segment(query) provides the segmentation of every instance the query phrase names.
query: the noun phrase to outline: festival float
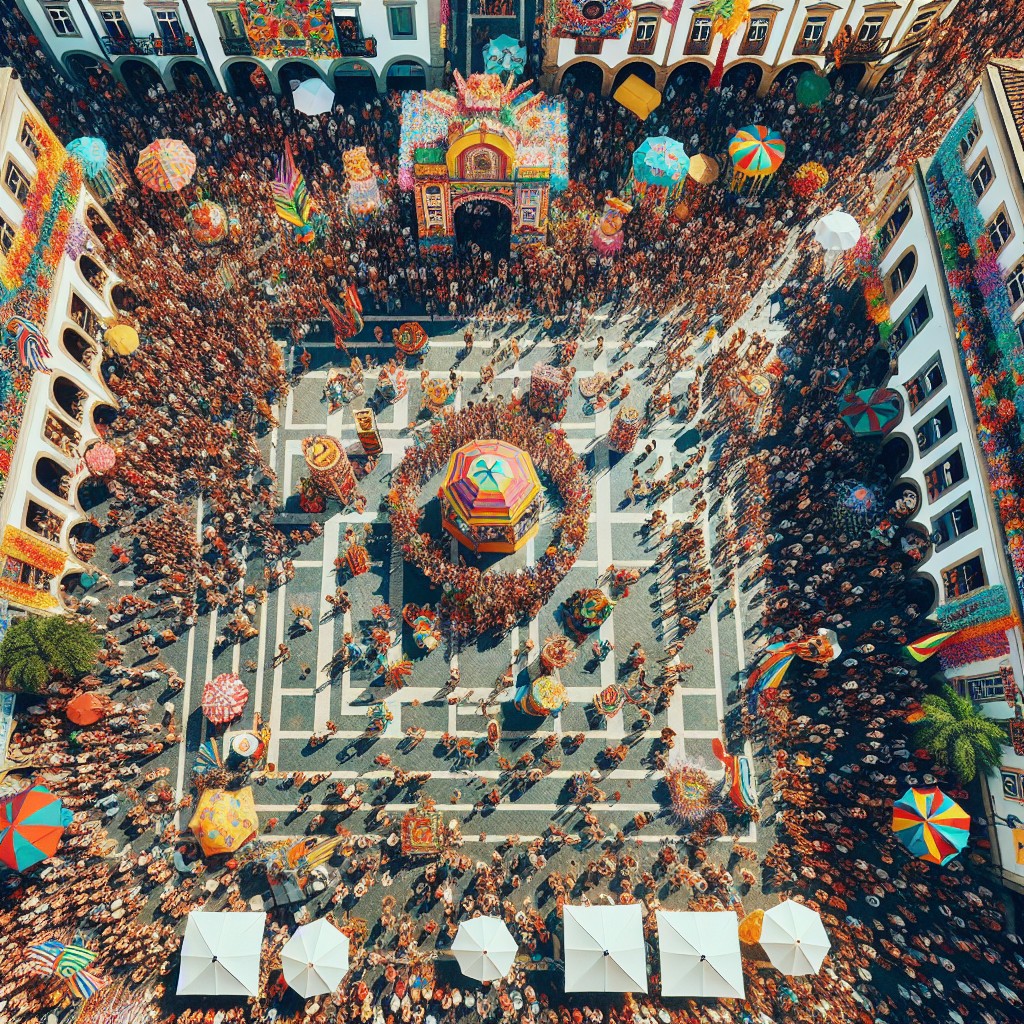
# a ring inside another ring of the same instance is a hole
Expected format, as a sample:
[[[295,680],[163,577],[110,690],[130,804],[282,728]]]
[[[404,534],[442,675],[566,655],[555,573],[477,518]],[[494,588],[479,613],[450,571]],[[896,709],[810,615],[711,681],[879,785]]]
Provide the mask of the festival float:
[[[358,218],[364,218],[375,212],[381,206],[381,199],[377,177],[370,163],[365,145],[348,149],[342,154],[343,166],[346,178],[347,194],[347,205],[349,212]]]
[[[610,616],[616,604],[602,590],[595,588],[576,590],[562,605],[564,625],[567,631],[578,643],[582,643],[587,634],[597,631]]]
[[[303,439],[302,452],[312,480],[325,496],[335,497],[344,507],[358,506],[366,501],[358,491],[354,470],[343,447],[338,440],[325,435],[315,435]]]
[[[533,415],[555,421],[560,421],[565,415],[571,390],[571,374],[562,368],[546,363],[538,363],[531,371],[528,400],[528,408]]]
[[[529,454],[507,442],[486,439],[462,446],[451,455],[442,485],[438,493],[441,503],[443,529],[474,553],[489,552],[510,553],[516,551],[538,533],[540,512],[543,503],[541,483]]]
[[[401,819],[400,830],[401,851],[404,856],[421,857],[427,856],[436,857],[444,850],[446,832],[441,814],[436,811],[433,801],[425,796],[416,808],[410,808]]]
[[[645,208],[653,208],[663,214],[667,204],[674,198],[681,195],[685,186],[690,161],[682,143],[665,136],[646,138],[633,153],[625,191],[629,195],[644,201]]]
[[[568,185],[567,113],[563,100],[545,98],[544,93],[527,94],[531,80],[514,86],[512,74],[505,81],[498,74],[474,74],[465,79],[454,71],[455,94],[442,91],[406,91],[402,98],[399,185],[403,191],[414,192],[420,248],[452,248],[456,240],[456,212],[464,203],[480,201],[494,202],[508,210],[511,218],[510,242],[512,250],[545,240],[550,192],[562,192]]]
[[[709,774],[701,765],[673,759],[666,768],[664,775],[665,785],[669,792],[672,816],[677,822],[691,826],[698,824],[715,810],[712,801],[716,785]]]
[[[291,226],[293,239],[296,244],[310,244],[315,236],[313,221],[315,206],[307,188],[304,177],[297,167],[288,141],[286,138],[284,151],[278,162],[277,172],[271,186],[275,207],[280,219]]]
[[[569,706],[570,702],[566,689],[559,679],[552,675],[542,675],[518,688],[513,700],[514,707],[522,713],[534,717],[558,717],[565,708]]]
[[[625,201],[609,195],[605,200],[602,214],[592,232],[591,239],[594,249],[603,256],[611,256],[620,251],[624,241],[623,223],[625,218],[632,211],[633,206]]]
[[[376,457],[383,453],[383,447],[374,412],[368,408],[354,411],[353,415],[357,438],[366,456]]]

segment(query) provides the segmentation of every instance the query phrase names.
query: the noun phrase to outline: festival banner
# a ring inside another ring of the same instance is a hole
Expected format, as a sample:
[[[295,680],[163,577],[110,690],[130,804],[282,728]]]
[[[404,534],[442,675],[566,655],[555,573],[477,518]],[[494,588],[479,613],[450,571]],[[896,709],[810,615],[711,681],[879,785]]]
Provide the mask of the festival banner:
[[[332,15],[332,4],[327,0],[241,0],[239,7],[246,29],[253,55],[266,59],[285,57],[337,58],[344,55],[339,48]]]

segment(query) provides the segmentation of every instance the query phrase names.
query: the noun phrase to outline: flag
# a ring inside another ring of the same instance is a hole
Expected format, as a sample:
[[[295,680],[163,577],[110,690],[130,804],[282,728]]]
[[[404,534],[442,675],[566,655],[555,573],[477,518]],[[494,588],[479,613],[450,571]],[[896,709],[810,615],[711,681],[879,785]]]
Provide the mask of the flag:
[[[933,655],[949,640],[956,635],[958,631],[954,630],[929,634],[910,644],[906,645],[905,649],[910,656],[918,662],[923,662]]]
[[[346,290],[344,297],[346,311],[352,319],[355,327],[354,333],[361,331],[366,324],[361,315],[363,308],[354,284],[349,284]]]
[[[277,212],[281,219],[299,229],[307,229],[314,210],[314,204],[308,192],[304,178],[295,163],[288,141],[286,140],[284,152],[279,161],[277,173],[271,187]]]
[[[344,304],[345,308],[344,312],[333,303],[325,297],[324,302],[324,307],[332,324],[334,331],[336,348],[347,352],[346,340],[354,336],[359,331],[355,320],[346,301]]]

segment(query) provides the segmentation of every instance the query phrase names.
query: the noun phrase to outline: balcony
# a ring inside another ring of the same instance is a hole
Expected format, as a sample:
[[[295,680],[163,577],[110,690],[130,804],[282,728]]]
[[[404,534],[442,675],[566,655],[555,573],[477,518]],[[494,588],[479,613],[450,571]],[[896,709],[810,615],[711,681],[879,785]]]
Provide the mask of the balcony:
[[[841,56],[842,62],[861,62],[870,63],[878,60],[887,54],[891,43],[891,37],[877,37],[867,40],[856,40],[852,42],[845,52]]]
[[[224,53],[229,56],[252,56],[252,49],[248,37],[242,37],[222,38],[221,42]]]
[[[196,55],[198,51],[194,40],[187,34],[181,39],[173,39],[167,40],[153,35],[141,37],[133,36],[116,37],[112,36],[104,36],[101,40],[105,51],[110,57],[141,55],[163,56],[178,55]]]
[[[765,52],[767,44],[767,37],[753,40],[745,38],[739,48],[739,55],[744,56],[760,56]]]
[[[337,38],[337,47],[342,56],[351,57],[373,58],[377,56],[377,39],[373,36],[352,38]]]
[[[688,55],[706,55],[710,53],[711,47],[711,41],[710,37],[706,39],[689,39],[686,44],[684,52]]]
[[[656,39],[652,36],[651,38],[643,39],[634,38],[630,43],[628,50],[629,55],[653,55],[655,49]]]
[[[794,55],[801,56],[821,55],[823,48],[823,39],[819,38],[814,40],[802,39],[794,46]]]

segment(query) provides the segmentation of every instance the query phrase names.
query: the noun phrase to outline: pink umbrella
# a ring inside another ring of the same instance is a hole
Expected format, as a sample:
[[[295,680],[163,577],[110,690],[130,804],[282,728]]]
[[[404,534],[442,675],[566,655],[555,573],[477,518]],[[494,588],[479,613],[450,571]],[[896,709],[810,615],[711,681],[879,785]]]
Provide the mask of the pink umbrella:
[[[106,476],[114,470],[116,463],[116,453],[112,447],[104,442],[99,442],[88,449],[85,455],[85,464],[93,476]]]
[[[230,673],[222,673],[204,685],[202,700],[202,711],[212,724],[224,724],[239,716],[244,708],[249,696],[249,691],[237,675]]]

